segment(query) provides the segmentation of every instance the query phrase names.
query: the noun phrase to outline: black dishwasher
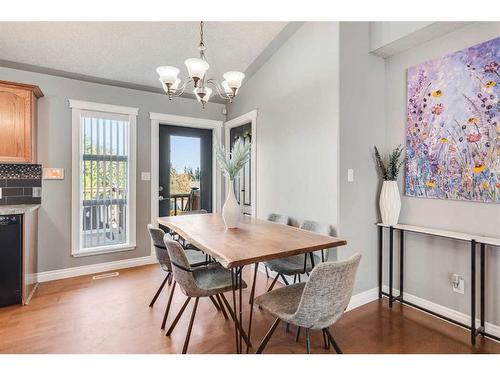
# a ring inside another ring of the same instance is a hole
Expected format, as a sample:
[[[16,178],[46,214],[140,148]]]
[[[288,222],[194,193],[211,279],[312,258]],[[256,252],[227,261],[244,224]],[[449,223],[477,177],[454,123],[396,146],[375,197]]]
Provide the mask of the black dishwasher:
[[[22,285],[22,215],[6,215],[0,217],[0,307],[9,305],[20,304],[22,301],[21,291]]]

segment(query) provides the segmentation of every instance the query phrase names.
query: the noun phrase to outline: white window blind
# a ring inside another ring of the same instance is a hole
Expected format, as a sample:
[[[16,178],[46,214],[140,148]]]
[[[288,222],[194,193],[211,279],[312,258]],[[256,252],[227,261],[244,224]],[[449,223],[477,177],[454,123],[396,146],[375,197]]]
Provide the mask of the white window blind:
[[[81,108],[94,108],[96,104],[92,106],[80,105],[80,108],[73,107],[73,170],[80,172],[73,176],[73,255],[83,255],[104,252],[128,250],[135,247],[135,126],[136,116],[122,113],[96,111]]]

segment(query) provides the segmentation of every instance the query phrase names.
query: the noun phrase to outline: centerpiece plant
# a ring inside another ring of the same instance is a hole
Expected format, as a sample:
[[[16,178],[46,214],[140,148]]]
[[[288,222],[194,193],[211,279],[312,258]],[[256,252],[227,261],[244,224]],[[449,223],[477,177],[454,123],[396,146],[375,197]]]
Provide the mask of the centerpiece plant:
[[[401,208],[401,201],[397,181],[400,170],[405,161],[405,157],[402,157],[404,149],[403,146],[399,145],[386,157],[382,157],[377,147],[374,147],[374,154],[379,174],[383,181],[379,202],[380,211],[381,213],[382,223],[388,225],[397,225]]]
[[[241,209],[236,199],[234,191],[234,183],[235,179],[239,178],[240,172],[249,160],[250,156],[251,142],[245,142],[239,137],[234,143],[231,151],[226,151],[223,145],[218,146],[216,152],[216,157],[218,164],[224,175],[229,181],[228,191],[222,211],[222,215],[227,229],[236,228],[239,222],[241,213]]]

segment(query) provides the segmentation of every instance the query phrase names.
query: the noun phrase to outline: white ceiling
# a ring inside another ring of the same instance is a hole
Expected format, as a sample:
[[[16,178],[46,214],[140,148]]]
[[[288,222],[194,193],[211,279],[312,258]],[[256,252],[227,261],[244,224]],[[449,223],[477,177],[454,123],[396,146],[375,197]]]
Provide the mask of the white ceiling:
[[[179,68],[183,77],[188,74],[183,61],[190,57],[198,57],[199,29],[199,22],[0,22],[0,60],[94,77],[145,86],[161,88],[155,70],[159,65],[173,65]],[[210,65],[208,77],[221,80],[223,73],[229,70],[245,71],[283,29],[287,22],[205,22],[204,38],[207,49],[206,57]]]

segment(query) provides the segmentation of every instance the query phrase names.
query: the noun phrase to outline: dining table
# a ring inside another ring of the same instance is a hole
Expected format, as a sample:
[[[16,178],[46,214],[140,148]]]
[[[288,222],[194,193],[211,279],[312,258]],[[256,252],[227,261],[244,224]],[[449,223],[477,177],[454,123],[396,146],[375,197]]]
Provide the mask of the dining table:
[[[245,215],[241,216],[238,227],[229,229],[225,225],[222,215],[215,213],[199,214],[162,217],[158,217],[158,223],[168,228],[170,232],[178,235],[190,244],[206,254],[231,272],[233,310],[234,314],[236,353],[242,353],[244,340],[247,354],[252,345],[250,340],[256,277],[259,263],[295,255],[306,254],[311,254],[316,251],[342,246],[348,244],[345,240],[338,238],[300,229],[296,227],[272,222]],[[243,287],[242,272],[244,267],[254,264],[253,280],[250,292],[250,308],[247,331],[243,327],[242,292]]]

